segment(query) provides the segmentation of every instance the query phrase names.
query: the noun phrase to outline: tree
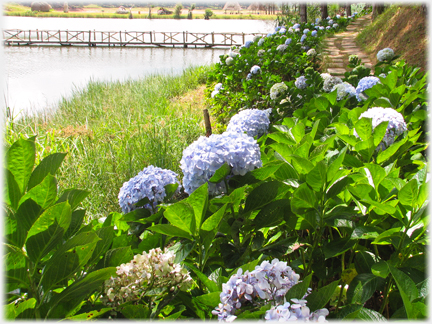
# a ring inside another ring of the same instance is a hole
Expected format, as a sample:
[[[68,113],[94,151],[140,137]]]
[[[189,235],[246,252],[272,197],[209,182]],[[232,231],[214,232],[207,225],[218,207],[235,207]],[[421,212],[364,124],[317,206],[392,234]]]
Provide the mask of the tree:
[[[372,20],[374,20],[378,17],[377,16],[383,13],[385,9],[385,7],[384,3],[374,3],[372,7]]]
[[[328,16],[328,8],[327,3],[322,3],[321,6],[321,20],[325,20]]]
[[[192,12],[195,8],[196,7],[194,3],[192,4],[191,5],[191,6],[188,12],[188,17],[186,18],[191,19],[192,19]]]
[[[346,5],[346,16],[350,16],[352,15],[351,8],[351,3],[348,2]]]
[[[181,10],[182,12],[183,7],[181,3],[177,3],[179,4],[176,4],[174,11],[174,18],[180,18]]]
[[[213,14],[212,10],[208,8],[206,9],[205,10],[204,19],[208,20]]]
[[[307,21],[307,4],[303,3],[299,5],[300,13],[300,22],[302,23],[306,23]]]

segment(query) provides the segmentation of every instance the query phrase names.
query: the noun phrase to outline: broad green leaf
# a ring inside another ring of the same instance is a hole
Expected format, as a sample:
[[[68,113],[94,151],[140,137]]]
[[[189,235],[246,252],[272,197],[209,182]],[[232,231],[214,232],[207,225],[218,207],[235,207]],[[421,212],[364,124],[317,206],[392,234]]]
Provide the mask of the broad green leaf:
[[[325,187],[326,180],[327,176],[326,172],[327,170],[326,166],[324,162],[320,161],[315,166],[306,176],[306,182],[313,190],[317,192],[321,192]]]
[[[34,201],[44,209],[48,208],[54,202],[57,197],[57,181],[55,177],[49,174],[42,180],[43,181],[28,191],[21,199],[19,204],[26,200],[30,198]]]
[[[171,183],[164,186],[166,197],[165,195],[164,201],[167,201],[171,199],[176,192],[179,186],[179,184],[177,183]]]
[[[291,201],[291,208],[294,213],[299,214],[303,214],[306,210],[315,208],[317,204],[316,194],[310,189],[306,183],[303,183],[294,191],[292,200]]]
[[[312,278],[312,274],[310,274],[301,281],[296,284],[289,289],[285,296],[286,301],[290,301],[291,298],[295,298],[300,299],[307,293],[307,289],[310,287],[310,283]]]
[[[47,292],[55,285],[61,281],[69,278],[77,272],[81,267],[85,265],[92,255],[96,244],[100,239],[95,232],[84,232],[86,233],[81,233],[70,239],[66,243],[59,247],[47,263],[42,272],[42,276],[40,285],[45,292]]]
[[[42,182],[49,173],[54,176],[64,159],[67,153],[53,153],[42,160],[39,164],[33,171],[30,177],[28,184],[28,190],[29,190],[37,185]]]
[[[290,132],[298,144],[305,136],[305,125],[302,123],[297,123],[295,126],[290,129]]]
[[[26,287],[30,288],[30,284],[27,269],[26,258],[22,250],[16,248],[16,247],[12,247],[7,251],[5,250],[6,253],[3,259],[5,267],[5,274],[6,284],[14,283],[18,283],[20,287]]]
[[[386,177],[386,173],[384,169],[380,166],[376,164],[366,163],[365,162],[364,169],[368,177],[369,176],[370,176],[372,181],[371,185],[373,185],[375,189],[377,189],[382,180]],[[370,173],[368,176],[367,172],[368,170]]]
[[[212,231],[218,228],[221,221],[224,215],[227,205],[225,204],[216,212],[204,221],[204,222],[201,227],[201,230],[208,231]]]
[[[262,208],[253,220],[253,224],[257,227],[254,229],[259,229],[263,227],[270,227],[279,225],[284,219],[286,213],[290,213],[290,203],[289,199],[282,199],[278,200],[274,200]]]
[[[357,226],[353,231],[351,235],[351,239],[367,239],[367,240],[371,239],[375,239],[382,231],[381,229],[377,227],[367,226]]]
[[[340,178],[334,181],[329,187],[326,192],[327,199],[332,198],[344,191],[348,185],[352,183],[353,181],[351,178],[346,175],[345,175]]]
[[[385,245],[390,244],[393,242],[393,238],[398,238],[402,235],[400,235],[401,229],[400,227],[395,227],[397,228],[392,228],[383,232],[380,234],[378,236],[372,243],[373,244]]]
[[[281,161],[273,161],[266,164],[262,167],[251,171],[251,173],[256,179],[260,180],[264,180],[271,176],[282,166],[283,162]]]
[[[112,267],[116,267],[121,265],[121,264],[130,262],[133,258],[134,255],[130,246],[126,246],[128,247],[121,247],[113,249],[107,251],[104,258],[104,266],[105,268]]]
[[[128,305],[121,307],[121,313],[128,319],[132,319],[139,320],[148,319],[150,318],[151,310],[145,305],[139,304],[137,305]]]
[[[409,276],[403,272],[399,270],[388,264],[389,271],[390,271],[395,281],[402,299],[407,315],[407,319],[416,319],[417,317],[415,310],[414,312],[412,301],[418,297],[418,290],[415,284]]]
[[[363,273],[356,276],[351,282],[347,291],[347,302],[350,304],[356,303],[359,304],[364,304],[373,294],[378,288],[384,285],[384,279],[376,276],[371,273]]]
[[[390,271],[386,262],[384,261],[380,261],[380,262],[373,264],[371,270],[372,274],[373,274],[376,276],[386,279]]]
[[[137,208],[128,213],[124,214],[120,219],[121,221],[128,222],[134,222],[138,221],[142,219],[146,219],[151,216],[151,211],[146,208]]]
[[[96,234],[100,239],[97,243],[95,247],[91,257],[88,262],[88,266],[93,264],[98,262],[100,257],[104,255],[108,250],[112,243],[113,239],[115,235],[114,228],[113,226],[106,226],[108,227],[103,227],[96,230]]]
[[[209,180],[209,182],[216,183],[218,183],[222,181],[230,174],[231,170],[231,166],[230,166],[225,162],[222,166],[217,169],[214,174]]]
[[[311,147],[313,143],[313,140],[311,136],[307,135],[303,137],[297,147],[294,151],[293,155],[296,155],[303,158],[307,160],[309,157],[309,152]]]
[[[317,290],[312,292],[311,294],[306,297],[307,303],[308,301],[307,306],[308,306],[311,312],[313,312],[320,309],[324,307],[330,299],[335,291],[338,285],[338,281],[337,280]]]
[[[11,146],[6,153],[6,162],[7,168],[13,175],[19,188],[22,194],[25,192],[30,176],[32,172],[35,161],[35,146],[34,139],[28,139],[26,140],[21,138],[15,142]]]
[[[158,224],[150,227],[148,229],[157,233],[164,234],[170,236],[176,236],[186,238],[191,240],[193,239],[191,235],[187,232],[179,228],[169,224]]]
[[[237,318],[240,320],[249,320],[249,321],[253,319],[255,320],[259,320],[263,318],[265,313],[272,307],[271,303],[268,303],[266,304],[258,309],[258,310],[253,311],[249,310],[246,310],[238,315]]]
[[[327,183],[328,183],[333,180],[334,176],[341,166],[345,158],[347,148],[345,145],[340,151],[337,158],[335,159],[328,165],[327,170],[327,177],[326,179]]]
[[[372,120],[371,118],[363,117],[355,123],[355,128],[356,132],[360,138],[364,141],[368,141],[372,136]]]
[[[29,257],[33,262],[37,262],[48,253],[52,250],[51,249],[61,241],[63,235],[70,225],[72,212],[71,207],[68,202],[63,202],[50,207],[41,214],[33,224],[28,233],[25,245]]]
[[[172,226],[176,227],[184,231],[193,236],[195,235],[196,225],[195,215],[194,208],[190,204],[183,201],[180,201],[170,206],[166,209],[164,213],[164,217],[170,222]]]
[[[5,199],[5,203],[10,206],[14,211],[18,208],[18,204],[22,195],[19,186],[14,177],[12,173],[7,169],[5,169],[4,175],[6,180],[5,193],[4,197]]]
[[[103,308],[95,310],[89,312],[83,313],[77,315],[71,316],[64,318],[67,320],[80,321],[91,320],[100,316],[110,311],[112,311],[112,308]]]
[[[246,199],[244,212],[246,213],[250,211],[257,210],[274,200],[277,197],[279,188],[284,184],[278,181],[268,181],[270,182],[265,182],[261,184],[252,190]]]
[[[14,320],[19,315],[23,312],[28,309],[32,309],[35,307],[36,303],[36,299],[35,298],[31,298],[27,300],[25,300],[16,305],[15,302],[6,305],[5,310],[5,318],[8,320]]]
[[[369,138],[360,142],[355,145],[355,149],[362,157],[366,162],[370,161],[371,158],[375,150],[375,147],[373,143],[373,139],[374,138],[370,137]]]
[[[274,140],[278,143],[282,144],[295,145],[296,143],[296,142],[291,135],[287,133],[275,132],[276,133],[272,133],[268,134],[268,137]]]
[[[387,130],[388,121],[383,121],[374,128],[373,133],[373,140],[374,146],[378,146],[381,142],[385,135]]]
[[[182,305],[179,307],[179,311],[176,312],[165,317],[164,320],[170,320],[170,321],[178,319],[182,313],[183,313],[185,309],[186,311],[186,307],[183,305]]]
[[[63,192],[63,193],[59,198],[56,203],[57,204],[66,201],[68,201],[71,206],[72,210],[75,210],[79,205],[90,193],[89,191],[77,189],[68,189]]]
[[[215,292],[212,292],[207,294],[201,295],[196,297],[197,300],[205,305],[210,307],[214,309],[220,302],[220,296],[221,292],[219,291]]]
[[[356,240],[352,240],[352,239],[348,237],[346,238],[337,238],[333,240],[332,240],[326,245],[323,248],[325,256],[326,259],[337,256],[345,252],[350,249],[356,244]]]
[[[338,135],[339,138],[348,144],[354,147],[355,147],[359,140],[356,136],[352,135]]]
[[[195,273],[195,274],[207,288],[208,289],[210,293],[219,292],[220,294],[220,291],[216,283],[208,278],[207,276],[200,271],[194,266],[186,262],[183,262],[184,265],[191,271]]]
[[[291,162],[296,172],[306,174],[312,170],[314,166],[309,160],[301,156],[292,154],[290,157],[291,157]]]
[[[208,183],[206,182],[198,188],[185,200],[189,205],[193,207],[193,211],[195,220],[195,226],[194,228],[191,223],[191,233],[198,232],[204,220],[208,207],[208,196],[209,198],[208,189]],[[183,229],[187,231],[186,229],[179,226],[175,224],[171,223],[171,224]],[[183,217],[189,217],[188,215]]]
[[[70,238],[72,236],[76,234],[79,230],[83,222],[85,216],[85,212],[87,212],[83,209],[80,209],[73,211],[71,217],[71,222],[65,234],[64,235],[64,239]]]
[[[418,195],[419,193],[419,184],[416,179],[412,179],[414,180],[409,181],[403,188],[399,190],[398,197],[400,203],[406,208],[407,208],[412,211],[416,208]]]

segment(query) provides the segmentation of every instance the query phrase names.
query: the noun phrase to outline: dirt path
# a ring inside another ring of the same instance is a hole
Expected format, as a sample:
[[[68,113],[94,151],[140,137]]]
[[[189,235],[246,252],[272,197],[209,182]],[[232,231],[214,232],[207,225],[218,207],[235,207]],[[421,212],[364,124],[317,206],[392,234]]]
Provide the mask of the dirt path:
[[[344,32],[336,34],[330,37],[325,38],[323,42],[324,44],[324,49],[323,53],[324,57],[323,61],[325,68],[323,72],[326,72],[336,76],[340,76],[347,72],[348,59],[350,55],[357,55],[365,66],[372,69],[373,66],[371,58],[361,50],[362,49],[355,44],[355,39],[358,33],[365,27],[371,23],[371,15],[370,14],[358,18],[347,26],[347,30]]]

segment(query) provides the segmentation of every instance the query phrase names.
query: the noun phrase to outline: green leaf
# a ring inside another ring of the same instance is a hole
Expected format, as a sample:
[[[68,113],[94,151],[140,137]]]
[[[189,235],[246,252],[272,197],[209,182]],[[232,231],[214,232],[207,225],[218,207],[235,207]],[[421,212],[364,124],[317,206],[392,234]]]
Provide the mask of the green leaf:
[[[99,258],[107,252],[112,243],[113,239],[115,235],[114,227],[112,226],[106,226],[108,227],[103,227],[96,230],[96,234],[100,239],[97,243],[95,247],[91,257],[88,262],[88,265],[92,265],[93,263],[97,263],[98,260],[99,262]]]
[[[131,319],[148,319],[150,318],[151,310],[145,305],[140,304],[136,305],[128,305],[121,307],[121,312],[126,318]]]
[[[121,264],[130,262],[133,258],[133,256],[134,256],[130,245],[125,247],[121,247],[113,249],[107,251],[104,258],[104,266],[105,268],[112,267],[116,267],[121,265]]]
[[[195,297],[197,300],[205,305],[210,307],[214,309],[220,302],[220,291],[216,291],[218,292],[213,292]]]
[[[23,301],[18,304],[15,304],[15,302],[9,303],[11,304],[6,305],[5,310],[6,310],[4,315],[6,319],[11,320],[16,319],[16,317],[26,310],[28,309],[32,309],[35,307],[36,303],[36,299],[35,298],[31,298]]]
[[[310,283],[312,278],[312,274],[310,274],[301,281],[296,284],[290,288],[287,292],[285,296],[286,301],[290,301],[291,298],[295,298],[300,299],[306,294],[307,290],[310,286]]]
[[[345,158],[347,148],[345,145],[340,151],[337,158],[332,161],[331,164],[328,165],[327,170],[327,178],[326,180],[328,183],[333,180],[334,177],[337,172],[341,166]]]
[[[179,184],[177,183],[171,183],[164,186],[166,197],[165,195],[164,201],[167,201],[172,198],[175,193],[177,190],[179,186]]]
[[[207,276],[200,271],[194,266],[186,262],[183,262],[184,265],[191,271],[195,273],[195,274],[202,282],[207,288],[211,294],[212,293],[216,292],[220,293],[220,291],[216,283],[208,278]]]
[[[398,150],[401,146],[407,142],[408,138],[409,137],[405,137],[398,141],[397,141],[388,147],[383,151],[380,151],[377,156],[377,163],[380,164],[392,157]]]
[[[258,180],[264,180],[271,176],[282,166],[283,162],[281,161],[271,161],[263,166],[263,167],[251,171],[251,174]]]
[[[327,177],[327,169],[325,164],[322,160],[315,165],[315,166],[306,176],[306,182],[313,190],[317,192],[321,192],[324,189]]]
[[[28,184],[28,190],[29,190],[37,185],[42,182],[49,173],[54,176],[64,159],[67,153],[54,153],[44,158],[39,164],[33,171],[30,177]]]
[[[72,236],[76,234],[79,230],[83,222],[85,216],[85,212],[87,212],[83,209],[79,209],[72,212],[71,218],[71,222],[65,234],[64,235],[64,239],[70,238]]]
[[[149,227],[148,229],[157,233],[164,234],[170,236],[176,236],[186,238],[190,240],[192,240],[193,239],[191,235],[187,232],[179,228],[169,224],[159,224]]]
[[[231,172],[231,166],[227,165],[229,164],[225,162],[221,167],[216,170],[214,174],[209,180],[209,182],[216,183],[218,183],[224,180],[226,176],[228,176]]]
[[[366,140],[360,142],[355,145],[355,149],[362,157],[365,161],[370,161],[371,158],[375,150],[375,147],[373,143],[373,138],[371,137]]]
[[[193,211],[195,220],[195,230],[191,232],[198,232],[204,220],[208,207],[208,200],[209,196],[208,191],[208,183],[206,182],[194,191],[185,201],[187,203],[193,207]],[[173,225],[177,226],[180,228],[182,228],[174,223]]]
[[[24,244],[29,230],[33,224],[40,215],[42,211],[41,207],[35,202],[31,199],[28,199],[20,205],[15,215],[8,215],[6,219],[6,239],[11,243],[21,248]]]
[[[380,262],[373,264],[371,270],[372,274],[373,274],[376,276],[386,279],[389,273],[389,269],[387,263],[384,261],[380,261]]]
[[[375,189],[377,189],[382,180],[386,177],[386,173],[384,169],[380,166],[376,164],[365,163],[364,168],[365,173],[366,171],[366,175],[368,175],[368,172],[373,183],[369,183],[374,186]]]
[[[98,317],[110,311],[112,311],[112,308],[100,308],[102,309],[94,310],[89,312],[83,313],[77,315],[71,316],[66,317],[65,319],[69,320],[80,321],[90,320]]]
[[[14,211],[18,208],[18,204],[22,195],[18,184],[15,179],[13,175],[9,170],[5,169],[5,173],[4,173],[6,181],[5,192],[4,199],[5,197],[5,203],[10,206]]]
[[[355,129],[359,137],[364,141],[368,141],[372,136],[372,119],[370,118],[364,117],[360,119],[355,123]]]
[[[324,247],[324,251],[325,257],[326,259],[337,256],[345,252],[350,249],[356,244],[356,240],[352,240],[352,239],[348,237],[346,238],[337,238],[331,241],[326,245]]]
[[[269,203],[277,197],[279,189],[282,185],[282,183],[275,181],[268,181],[270,182],[265,182],[261,184],[252,190],[246,199],[244,212],[246,213],[250,211],[257,210]]]
[[[370,226],[357,226],[353,231],[351,235],[351,239],[357,240],[360,239],[367,239],[367,240],[371,239],[375,239],[383,231],[379,228]]]
[[[264,206],[259,212],[254,219],[252,223],[256,226],[255,230],[259,229],[263,227],[270,227],[279,225],[284,219],[287,212],[289,213],[290,209],[290,199],[281,199],[279,200],[275,200]]]
[[[171,225],[176,227],[186,232],[191,235],[195,236],[196,224],[194,208],[188,203],[183,201],[180,201],[170,206],[166,209],[164,213],[164,217],[171,223]]]
[[[34,139],[20,139],[15,142],[11,146],[6,153],[6,160],[7,168],[13,175],[19,188],[21,193],[24,193],[26,189],[28,181],[32,172],[35,161],[35,146]]]
[[[383,121],[374,128],[373,133],[373,140],[374,146],[378,146],[381,142],[385,135],[387,130],[388,121]]]
[[[57,196],[57,181],[55,177],[49,174],[43,179],[43,181],[36,186],[29,190],[20,200],[20,205],[24,201],[30,198],[37,203],[44,209],[49,208],[55,200]]]
[[[384,285],[384,279],[376,276],[371,273],[363,273],[356,276],[351,282],[347,291],[347,302],[350,304],[356,303],[359,304],[364,304],[373,294],[378,288]]]
[[[129,222],[134,222],[138,221],[142,219],[146,219],[151,216],[151,211],[145,208],[137,208],[128,213],[124,214],[120,219],[120,221]]]
[[[71,210],[75,210],[75,208],[79,206],[79,205],[90,193],[89,191],[77,189],[66,189],[57,201],[56,204],[66,201],[68,201],[71,206]]]
[[[417,315],[413,307],[412,301],[418,297],[418,290],[414,282],[408,275],[401,271],[388,264],[388,267],[395,281],[402,299],[407,315],[407,319],[416,319]]]
[[[291,133],[298,144],[299,143],[303,140],[303,139],[305,136],[305,125],[302,123],[298,123],[293,127],[291,129]]]
[[[307,210],[316,208],[317,202],[315,193],[310,189],[306,183],[303,183],[294,191],[292,200],[291,201],[291,208],[293,212],[300,215],[306,212]]]
[[[14,283],[18,283],[20,287],[30,287],[27,269],[27,265],[26,258],[22,250],[18,249],[15,247],[11,247],[7,252],[3,259],[6,270],[5,276],[7,284]]]
[[[83,266],[85,265],[90,258],[97,243],[100,239],[95,232],[88,231],[77,235],[58,248],[58,249],[53,255],[47,263],[42,272],[42,276],[40,284],[45,292],[47,292],[55,285],[61,281],[69,278]]]
[[[70,224],[72,211],[71,212],[71,207],[68,202],[62,202],[49,208],[39,216],[30,229],[28,233],[25,245],[29,258],[34,262],[38,262],[43,257],[50,252],[52,248],[60,242],[64,233],[68,228]]]
[[[417,198],[419,194],[419,184],[416,179],[412,179],[414,180],[409,181],[406,185],[399,190],[398,197],[400,203],[406,208],[407,208],[412,211],[416,208],[417,202]]]
[[[313,312],[320,309],[324,307],[331,298],[335,291],[338,285],[338,281],[334,281],[328,285],[323,287],[318,290],[314,291],[309,295],[306,297],[307,303],[308,301],[307,306],[308,306],[311,312]]]
[[[368,251],[360,251],[356,253],[354,261],[355,262],[355,266],[357,273],[361,274],[362,273],[371,273],[373,265],[379,261],[376,256],[372,253]]]
[[[201,227],[201,230],[208,231],[213,231],[218,229],[220,222],[223,218],[227,205],[225,204],[216,212],[215,213],[205,220]]]

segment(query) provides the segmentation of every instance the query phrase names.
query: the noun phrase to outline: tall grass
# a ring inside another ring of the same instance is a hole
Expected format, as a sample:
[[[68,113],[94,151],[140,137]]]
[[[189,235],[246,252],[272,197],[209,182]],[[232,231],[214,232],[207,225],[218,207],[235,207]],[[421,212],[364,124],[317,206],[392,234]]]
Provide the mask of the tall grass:
[[[83,188],[92,192],[83,204],[88,211],[88,217],[97,218],[104,216],[113,211],[119,211],[117,195],[122,184],[148,165],[154,165],[180,173],[179,164],[183,149],[201,135],[205,134],[202,109],[204,100],[198,103],[189,101],[179,103],[175,98],[191,91],[204,84],[209,67],[188,68],[181,76],[154,75],[138,81],[116,82],[111,83],[101,82],[90,82],[84,90],[76,90],[71,99],[64,99],[50,116],[25,117],[19,120],[9,120],[5,128],[6,144],[9,145],[21,135],[30,136],[37,135],[36,141],[39,153],[38,160],[51,153],[60,152],[68,152],[59,174],[59,185],[63,188]]]

